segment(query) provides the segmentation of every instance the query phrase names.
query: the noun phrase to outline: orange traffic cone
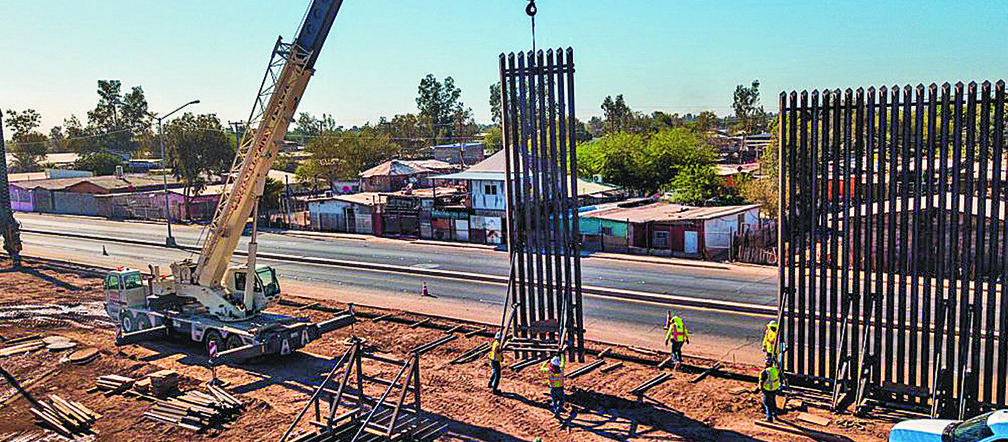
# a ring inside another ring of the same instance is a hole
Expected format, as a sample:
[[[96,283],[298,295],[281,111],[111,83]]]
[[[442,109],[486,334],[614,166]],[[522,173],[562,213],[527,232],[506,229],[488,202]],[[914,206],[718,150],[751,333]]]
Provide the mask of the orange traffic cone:
[[[426,282],[424,281],[422,285],[422,289],[421,296],[425,297],[429,297],[431,296],[428,290],[428,288]]]

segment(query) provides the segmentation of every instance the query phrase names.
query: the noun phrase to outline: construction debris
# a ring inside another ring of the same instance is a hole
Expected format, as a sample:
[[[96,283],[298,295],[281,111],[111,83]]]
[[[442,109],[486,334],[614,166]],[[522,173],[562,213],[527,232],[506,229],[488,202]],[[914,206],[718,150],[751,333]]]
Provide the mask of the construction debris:
[[[478,334],[484,333],[487,330],[486,327],[482,327],[470,331],[465,333],[464,336],[468,338],[468,337],[472,337]]]
[[[244,407],[242,403],[224,390],[213,385],[206,386],[208,393],[195,390],[191,390],[177,397],[157,401],[151,409],[144,413],[144,416],[152,420],[175,425],[194,431],[202,431],[235,419]]]
[[[396,316],[392,313],[386,313],[388,314],[383,314],[372,319],[372,322],[378,322],[394,316]]]
[[[846,438],[827,433],[804,428],[786,422],[782,420],[781,424],[767,422],[760,420],[756,420],[752,422],[758,426],[783,432],[804,436],[814,440],[829,442],[847,442]]]
[[[424,318],[410,325],[410,328],[417,328],[427,324],[430,322],[430,318]]]
[[[519,361],[509,366],[509,369],[516,372],[519,372],[525,368],[534,365],[541,363],[549,359],[550,357],[548,354],[547,356],[535,357]]]
[[[49,403],[39,402],[31,408],[31,412],[37,419],[37,424],[53,431],[65,437],[72,439],[82,436],[98,434],[89,427],[101,416],[79,403],[65,400],[56,395],[50,395]]]

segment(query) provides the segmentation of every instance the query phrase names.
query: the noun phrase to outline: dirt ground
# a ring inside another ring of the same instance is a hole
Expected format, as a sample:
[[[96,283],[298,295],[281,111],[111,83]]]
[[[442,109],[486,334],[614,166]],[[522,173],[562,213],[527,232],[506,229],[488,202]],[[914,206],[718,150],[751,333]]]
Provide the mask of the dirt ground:
[[[32,333],[65,336],[77,341],[79,347],[94,346],[102,352],[98,359],[82,367],[64,361],[66,354],[40,351],[0,359],[0,365],[24,384],[58,370],[27,388],[34,396],[44,398],[53,393],[81,403],[104,416],[92,427],[99,432],[94,440],[143,441],[277,441],[333,365],[332,359],[347,351],[347,338],[354,333],[386,356],[406,359],[410,348],[445,336],[444,331],[384,321],[376,323],[365,319],[353,326],[328,334],[294,355],[233,367],[218,367],[217,376],[229,384],[228,389],[249,407],[233,424],[201,434],[142,418],[151,403],[132,398],[86,392],[100,375],[115,374],[134,377],[166,368],[180,372],[184,390],[212,379],[206,358],[198,346],[169,340],[119,348],[114,347],[115,325],[104,316],[100,279],[37,267],[22,272],[0,272],[0,336],[9,340]],[[756,426],[753,422],[762,418],[760,401],[751,378],[758,372],[752,366],[730,365],[695,384],[696,370],[675,371],[670,381],[651,389],[641,402],[627,392],[661,372],[654,366],[661,356],[642,354],[626,348],[613,348],[612,354],[651,359],[651,366],[633,362],[606,374],[598,370],[567,382],[568,406],[558,421],[548,409],[546,381],[535,366],[516,373],[504,368],[501,396],[492,395],[486,387],[489,369],[485,356],[469,364],[451,366],[448,362],[487,338],[459,338],[421,356],[422,403],[424,411],[448,425],[440,441],[530,441],[539,436],[544,441],[787,441],[815,439]],[[883,441],[892,422],[882,418],[867,420],[814,408],[820,398],[804,396],[807,412],[831,419],[826,428],[796,421],[797,410],[783,418],[795,425],[851,441]],[[59,439],[34,424],[27,401],[6,384],[0,385],[0,441],[39,436]],[[329,314],[278,306],[277,312],[325,320]],[[712,362],[687,358],[687,366],[708,367]],[[436,319],[437,324],[452,326],[451,321]],[[582,364],[568,363],[568,373]],[[409,313],[397,312],[397,317],[410,318]],[[9,268],[9,263],[0,261],[0,268]]]

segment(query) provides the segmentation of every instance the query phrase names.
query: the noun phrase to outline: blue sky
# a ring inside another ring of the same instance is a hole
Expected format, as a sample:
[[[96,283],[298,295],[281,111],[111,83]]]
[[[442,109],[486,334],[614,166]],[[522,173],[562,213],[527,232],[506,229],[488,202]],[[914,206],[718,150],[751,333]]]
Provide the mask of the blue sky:
[[[537,47],[575,47],[577,114],[584,119],[599,114],[602,97],[622,93],[633,110],[693,113],[708,109],[729,115],[734,86],[760,79],[763,105],[773,111],[780,90],[996,79],[1008,77],[1008,1],[808,1],[538,0]],[[120,79],[126,87],[143,85],[152,111],[164,113],[195,97],[202,100],[192,111],[217,113],[224,121],[246,119],[276,36],[292,39],[310,0],[186,0],[16,1],[0,1],[0,40],[5,55],[0,63],[0,109],[34,108],[42,114],[44,132],[72,113],[84,121],[97,100],[97,79]],[[347,127],[383,116],[414,112],[418,81],[427,73],[454,77],[478,122],[488,122],[487,86],[497,78],[497,53],[530,48],[530,31],[523,0],[346,0],[320,57],[299,111],[330,114]]]

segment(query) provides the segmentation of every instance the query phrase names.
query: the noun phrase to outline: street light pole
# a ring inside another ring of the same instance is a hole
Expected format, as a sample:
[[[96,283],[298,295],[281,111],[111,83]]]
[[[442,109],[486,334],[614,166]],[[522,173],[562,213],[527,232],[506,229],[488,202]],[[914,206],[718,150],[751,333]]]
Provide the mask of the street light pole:
[[[162,121],[166,118],[185,107],[194,104],[201,103],[198,99],[189,102],[162,116],[157,117],[160,142],[161,156],[161,166],[163,178],[164,211],[167,227],[166,246],[171,247],[176,247],[176,242],[172,234],[171,227],[168,192],[167,187],[167,170],[165,166],[165,153],[164,136],[162,126]]]

